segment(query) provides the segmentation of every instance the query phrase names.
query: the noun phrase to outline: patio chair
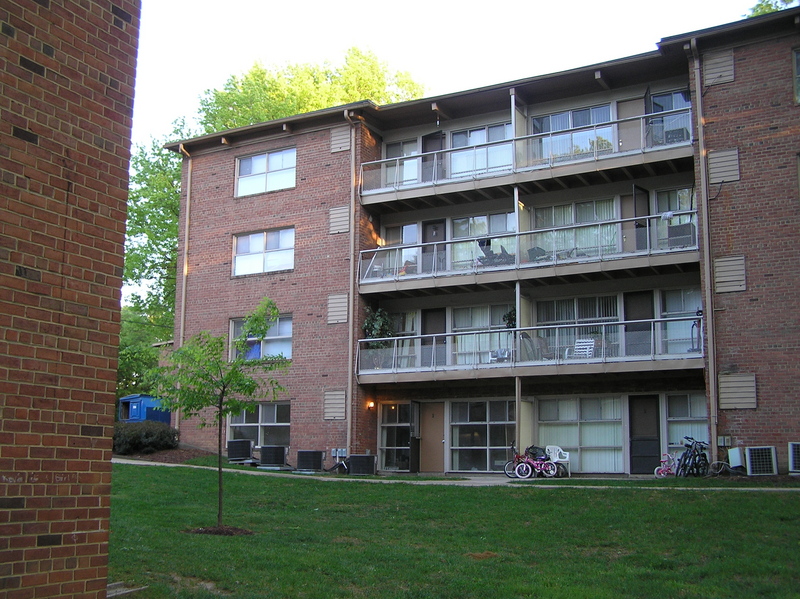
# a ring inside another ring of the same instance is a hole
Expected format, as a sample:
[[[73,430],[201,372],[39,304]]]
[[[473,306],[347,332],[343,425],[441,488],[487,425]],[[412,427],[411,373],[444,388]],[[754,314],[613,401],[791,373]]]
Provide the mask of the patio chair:
[[[595,340],[591,338],[585,339],[576,339],[575,343],[573,347],[567,347],[565,351],[564,359],[589,359],[594,357],[595,344]]]
[[[565,452],[560,446],[549,445],[545,447],[545,452],[552,462],[566,464],[568,475],[571,478],[571,469],[570,465],[569,452]]]

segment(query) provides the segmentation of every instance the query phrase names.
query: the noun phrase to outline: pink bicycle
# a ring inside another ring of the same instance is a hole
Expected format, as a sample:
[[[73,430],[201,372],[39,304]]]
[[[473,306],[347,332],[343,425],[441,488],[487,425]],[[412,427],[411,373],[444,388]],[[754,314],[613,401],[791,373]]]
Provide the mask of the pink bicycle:
[[[541,474],[548,478],[552,478],[557,474],[558,470],[556,463],[550,461],[541,448],[533,446],[526,448],[524,457],[522,461],[518,463],[515,469],[515,473],[518,478],[525,479]]]
[[[672,475],[676,475],[676,457],[672,454],[666,453],[662,455],[659,467],[655,467],[654,474],[656,478],[664,478]]]

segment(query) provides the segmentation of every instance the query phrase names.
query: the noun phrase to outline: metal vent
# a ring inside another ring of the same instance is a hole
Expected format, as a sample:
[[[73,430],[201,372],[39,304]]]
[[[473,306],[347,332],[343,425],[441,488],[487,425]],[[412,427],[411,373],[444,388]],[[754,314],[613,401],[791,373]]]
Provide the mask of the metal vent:
[[[346,323],[348,318],[348,294],[334,294],[328,296],[328,324]]]
[[[719,405],[720,409],[753,409],[757,407],[756,394],[756,379],[755,374],[745,374],[733,374],[719,375]]]
[[[745,447],[745,453],[747,473],[749,476],[766,475],[777,475],[777,463],[775,447],[763,446],[765,447]]]
[[[345,151],[350,149],[350,128],[347,126],[330,129],[331,141],[331,153]]]
[[[740,180],[738,148],[725,150],[709,151],[707,159],[708,163],[709,183],[714,184],[736,181]]]
[[[703,82],[704,86],[710,86],[734,81],[734,58],[732,49],[707,53],[703,55],[703,69],[704,73]]]
[[[346,392],[343,390],[324,391],[323,408],[323,418],[326,420],[344,420],[346,415],[345,402],[346,404]]]
[[[322,470],[322,466],[324,457],[324,453],[321,451],[298,451],[297,456],[297,470]]]
[[[252,458],[252,441],[247,439],[242,439],[238,440],[229,440],[227,443],[227,452],[229,461],[240,460],[247,460]]]
[[[721,257],[714,260],[714,290],[718,293],[737,292],[746,290],[746,281],[745,256],[731,256],[729,257]]]
[[[286,447],[282,446],[262,446],[260,449],[260,465],[265,466],[284,466],[285,464]]]
[[[790,474],[800,474],[800,442],[788,442],[789,470]]]
[[[338,207],[334,207],[329,209],[329,234],[345,233],[349,231],[350,225],[350,212],[348,206],[342,206]]]

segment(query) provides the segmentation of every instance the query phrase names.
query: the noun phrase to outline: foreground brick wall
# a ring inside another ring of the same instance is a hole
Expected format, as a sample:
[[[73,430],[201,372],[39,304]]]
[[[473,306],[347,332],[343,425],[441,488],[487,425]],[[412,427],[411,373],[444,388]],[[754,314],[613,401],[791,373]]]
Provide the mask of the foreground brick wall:
[[[757,409],[720,410],[719,435],[732,435],[734,445],[750,446],[775,445],[781,473],[788,467],[787,442],[800,441],[800,374],[797,361],[800,354],[800,265],[800,193],[798,189],[798,151],[800,147],[800,107],[794,103],[792,52],[800,43],[800,36],[793,34],[782,38],[757,41],[734,48],[735,79],[728,83],[708,86],[703,92],[706,121],[706,140],[709,151],[739,149],[740,180],[710,186],[711,257],[745,256],[747,290],[739,292],[714,294],[717,347],[719,373],[751,373],[756,375]]]
[[[0,595],[10,599],[34,597],[105,597],[108,542],[113,421],[131,121],[140,7],[140,0],[4,0],[0,5],[0,70],[3,74],[0,98],[0,416]]]

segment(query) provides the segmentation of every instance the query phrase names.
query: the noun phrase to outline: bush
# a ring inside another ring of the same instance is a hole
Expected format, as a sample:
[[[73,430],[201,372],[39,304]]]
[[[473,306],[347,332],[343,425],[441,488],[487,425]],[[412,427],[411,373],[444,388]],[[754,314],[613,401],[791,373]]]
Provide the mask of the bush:
[[[147,454],[166,449],[174,449],[178,447],[178,441],[179,433],[177,429],[171,428],[168,424],[152,421],[144,421],[140,422],[119,422],[115,424],[113,440],[113,452],[122,455],[127,455],[136,453]]]

